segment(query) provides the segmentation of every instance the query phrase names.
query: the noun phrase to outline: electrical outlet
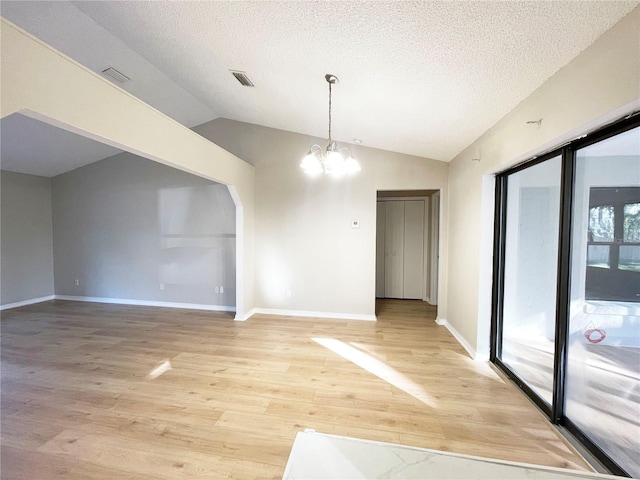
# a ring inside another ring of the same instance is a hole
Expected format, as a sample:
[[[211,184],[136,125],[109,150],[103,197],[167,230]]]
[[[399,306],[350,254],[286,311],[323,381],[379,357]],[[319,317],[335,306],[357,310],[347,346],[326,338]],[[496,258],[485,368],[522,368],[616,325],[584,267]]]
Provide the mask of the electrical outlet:
[[[166,289],[165,288],[165,284],[164,283],[160,283],[159,285],[159,289],[162,290]]]
[[[224,287],[222,286],[220,286],[220,293],[223,294],[224,292]]]
[[[291,290],[287,290],[286,292],[286,296],[289,297],[293,296],[292,295],[292,291]]]
[[[215,293],[220,293],[220,288],[219,286],[215,286]]]
[[[75,279],[74,283],[75,285],[76,286],[80,286],[80,282],[79,279]]]

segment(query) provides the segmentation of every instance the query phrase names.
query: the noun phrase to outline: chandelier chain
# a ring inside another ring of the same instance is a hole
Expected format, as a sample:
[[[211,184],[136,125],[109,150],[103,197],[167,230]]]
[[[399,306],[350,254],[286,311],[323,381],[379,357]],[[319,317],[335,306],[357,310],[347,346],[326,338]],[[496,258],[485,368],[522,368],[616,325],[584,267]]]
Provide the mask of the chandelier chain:
[[[340,177],[346,174],[352,174],[361,170],[359,163],[353,157],[350,148],[345,146],[339,147],[334,142],[332,138],[332,85],[338,82],[338,78],[334,75],[326,73],[325,78],[329,85],[328,112],[328,143],[324,149],[319,144],[313,144],[300,164],[301,168],[309,175],[315,175],[323,172],[327,175],[335,177]]]

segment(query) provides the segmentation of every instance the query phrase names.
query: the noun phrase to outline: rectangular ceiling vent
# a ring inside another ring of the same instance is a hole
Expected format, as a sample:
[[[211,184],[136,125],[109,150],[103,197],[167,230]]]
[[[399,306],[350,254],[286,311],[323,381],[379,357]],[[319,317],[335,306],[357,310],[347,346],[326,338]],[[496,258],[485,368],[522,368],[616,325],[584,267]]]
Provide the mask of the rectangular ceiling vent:
[[[248,87],[255,87],[254,83],[250,80],[246,74],[246,73],[240,71],[236,71],[230,70],[233,75],[238,81],[241,85]]]
[[[131,79],[113,67],[110,66],[100,72],[107,77],[121,84],[125,83],[131,80]]]

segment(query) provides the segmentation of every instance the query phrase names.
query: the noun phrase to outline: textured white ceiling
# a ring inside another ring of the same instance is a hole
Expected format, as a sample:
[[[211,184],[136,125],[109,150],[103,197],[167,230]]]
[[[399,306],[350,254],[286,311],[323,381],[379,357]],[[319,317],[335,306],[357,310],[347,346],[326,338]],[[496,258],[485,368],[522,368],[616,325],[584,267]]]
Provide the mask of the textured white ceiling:
[[[227,118],[322,137],[327,135],[327,86],[323,74],[332,72],[341,78],[334,90],[333,138],[346,142],[362,139],[363,145],[449,161],[632,9],[639,1],[423,1],[381,2],[313,1],[93,2],[2,2],[2,15],[83,63],[97,65],[111,64],[134,78],[126,89],[143,82],[136,95],[164,112],[161,99],[173,96],[169,88],[153,81],[155,73],[185,92],[197,105],[185,106]],[[228,69],[245,70],[256,85],[253,89],[241,87]],[[144,64],[146,75],[137,74],[138,63]],[[47,23],[46,18],[59,18]]]
[[[0,120],[0,169],[33,175],[52,177],[108,157],[121,153],[121,150],[108,146],[19,114],[13,114]]]

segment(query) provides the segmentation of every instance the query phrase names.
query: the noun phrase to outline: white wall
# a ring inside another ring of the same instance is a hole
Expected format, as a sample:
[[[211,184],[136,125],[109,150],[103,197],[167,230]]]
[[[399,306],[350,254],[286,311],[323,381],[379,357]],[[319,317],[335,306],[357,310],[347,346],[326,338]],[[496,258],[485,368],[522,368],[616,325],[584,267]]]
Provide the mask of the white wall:
[[[1,187],[0,238],[0,255],[1,259],[0,278],[0,305],[6,305],[54,295],[54,274],[52,236],[51,180],[48,178],[3,171],[0,174]]]
[[[457,156],[450,164],[447,283],[447,301],[446,318],[473,348],[479,347],[480,356],[484,355],[488,347],[491,285],[491,263],[484,260],[492,256],[491,241],[493,225],[491,221],[493,182],[487,177],[516,163],[587,132],[605,123],[640,108],[640,7],[639,6],[568,64],[476,141]],[[527,125],[526,121],[543,119],[541,126]],[[479,155],[481,162],[473,162]]]
[[[235,207],[227,187],[130,154],[124,153],[53,178],[53,230],[56,295],[94,297],[235,307],[236,268],[235,263]],[[216,292],[222,285],[223,293]]]
[[[375,314],[375,267],[377,190],[412,190],[447,189],[448,163],[359,146],[351,145],[354,155],[362,165],[362,171],[355,176],[336,179],[326,177],[308,178],[298,165],[311,144],[325,140],[279,130],[223,119],[217,119],[194,129],[210,140],[255,165],[256,175],[256,306],[263,309],[314,312],[370,316]],[[351,229],[351,220],[360,221],[360,229]]]

